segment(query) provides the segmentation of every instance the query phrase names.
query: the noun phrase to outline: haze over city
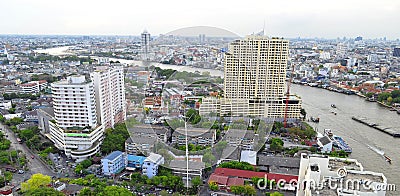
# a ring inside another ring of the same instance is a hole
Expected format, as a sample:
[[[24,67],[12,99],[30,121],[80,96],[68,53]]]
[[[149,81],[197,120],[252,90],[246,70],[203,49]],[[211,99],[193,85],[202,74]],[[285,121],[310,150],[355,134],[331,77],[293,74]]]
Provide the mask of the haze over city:
[[[400,2],[393,0],[383,0],[379,1],[367,0],[355,0],[321,1],[313,0],[297,1],[293,0],[281,1],[263,1],[259,0],[241,1],[183,1],[179,0],[165,1],[129,1],[125,0],[107,1],[79,1],[75,0],[65,1],[37,0],[39,1],[19,0],[17,1],[2,1],[0,5],[3,9],[0,15],[2,26],[0,34],[93,35],[139,35],[145,28],[153,35],[164,34],[179,28],[194,26],[213,26],[229,30],[241,36],[247,35],[262,30],[265,21],[265,34],[273,36],[281,36],[290,38],[299,37],[310,38],[319,37],[323,38],[354,37],[361,35],[365,38],[380,38],[397,39],[400,28],[396,23],[400,18]]]

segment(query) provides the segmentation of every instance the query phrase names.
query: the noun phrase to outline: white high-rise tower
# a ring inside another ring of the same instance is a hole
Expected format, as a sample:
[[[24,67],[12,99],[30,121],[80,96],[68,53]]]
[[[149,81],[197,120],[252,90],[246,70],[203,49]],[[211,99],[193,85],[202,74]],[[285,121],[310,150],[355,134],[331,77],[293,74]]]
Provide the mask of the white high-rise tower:
[[[97,67],[96,71],[90,74],[91,78],[94,83],[94,89],[96,100],[97,115],[98,119],[102,125],[106,128],[111,128],[117,123],[124,122],[126,119],[126,102],[125,98],[124,77],[123,66],[108,67],[104,66],[105,67]]]
[[[54,112],[54,121],[49,121],[50,133],[49,137],[60,150],[64,150],[66,155],[79,161],[87,158],[97,153],[100,148],[104,133],[104,128],[98,121],[96,113],[96,105],[94,87],[93,82],[85,79],[85,76],[71,76],[66,79],[52,84]]]

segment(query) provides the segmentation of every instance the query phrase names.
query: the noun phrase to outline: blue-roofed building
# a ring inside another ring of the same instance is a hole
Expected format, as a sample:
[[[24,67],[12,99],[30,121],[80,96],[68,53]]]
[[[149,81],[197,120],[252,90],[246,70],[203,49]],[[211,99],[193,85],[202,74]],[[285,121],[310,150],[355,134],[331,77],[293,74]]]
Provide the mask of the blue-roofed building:
[[[142,166],[143,164],[146,158],[147,157],[142,156],[132,155],[128,154],[127,157],[127,162],[126,169],[129,170],[140,170],[141,172]]]
[[[108,176],[120,173],[126,166],[126,157],[124,153],[120,151],[114,151],[102,159],[101,160],[103,174]]]

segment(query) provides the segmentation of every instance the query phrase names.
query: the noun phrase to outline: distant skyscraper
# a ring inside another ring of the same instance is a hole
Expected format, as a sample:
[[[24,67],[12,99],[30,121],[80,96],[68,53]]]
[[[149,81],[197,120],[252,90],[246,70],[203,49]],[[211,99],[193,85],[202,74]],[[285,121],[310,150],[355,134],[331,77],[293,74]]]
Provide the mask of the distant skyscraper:
[[[141,35],[141,42],[142,56],[142,60],[149,60],[150,44],[150,33],[146,32],[148,31],[146,29]]]
[[[400,57],[400,47],[396,48],[394,48],[393,52],[393,56],[396,57]]]
[[[230,44],[228,53],[225,54],[224,81],[224,97],[221,103],[221,115],[244,116],[254,116],[278,119],[283,119],[285,114],[286,100],[286,75],[288,59],[289,45],[289,41],[284,39],[274,38],[271,39],[265,36],[252,35],[247,37],[243,40],[236,40]],[[290,96],[289,106],[287,112],[289,118],[300,118],[301,99],[295,96]]]
[[[205,39],[205,34],[199,34],[199,43],[204,43],[206,38]]]
[[[362,41],[363,38],[360,36],[359,36],[355,38],[355,41]]]

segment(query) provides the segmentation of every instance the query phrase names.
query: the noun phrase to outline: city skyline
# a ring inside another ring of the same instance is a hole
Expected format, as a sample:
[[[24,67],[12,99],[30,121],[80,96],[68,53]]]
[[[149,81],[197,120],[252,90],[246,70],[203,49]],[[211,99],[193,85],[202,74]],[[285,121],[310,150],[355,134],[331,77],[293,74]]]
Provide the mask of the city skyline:
[[[272,1],[250,1],[245,3],[239,2],[214,2],[206,0],[196,4],[187,4],[183,1],[171,1],[135,2],[120,0],[111,2],[101,1],[80,1],[56,2],[45,0],[41,0],[33,2],[25,0],[0,2],[1,7],[7,8],[0,13],[0,17],[4,19],[0,34],[59,35],[139,35],[145,28],[153,35],[165,34],[176,29],[193,26],[213,26],[229,30],[241,36],[259,32],[263,29],[265,21],[265,35],[292,38],[298,37],[307,38],[329,38],[362,36],[366,38],[379,38],[398,39],[400,28],[390,22],[399,20],[400,2],[390,0],[378,1],[364,1],[356,0],[348,2],[343,0],[337,1],[333,4],[313,0],[276,2]]]

